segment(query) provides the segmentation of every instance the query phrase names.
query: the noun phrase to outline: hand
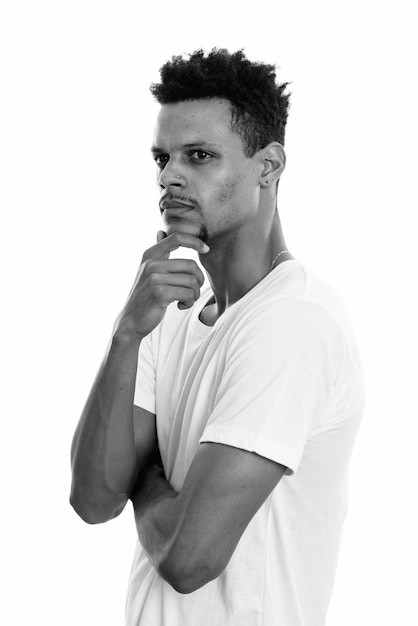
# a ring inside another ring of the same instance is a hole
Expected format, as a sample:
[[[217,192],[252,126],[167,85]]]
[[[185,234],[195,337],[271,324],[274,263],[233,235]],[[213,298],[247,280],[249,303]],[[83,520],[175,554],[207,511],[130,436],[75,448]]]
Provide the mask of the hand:
[[[168,498],[177,497],[178,493],[172,489],[166,479],[161,465],[152,463],[143,470],[138,477],[130,498],[133,502],[137,523],[144,513],[152,506],[156,504],[161,500]]]
[[[178,308],[183,309],[190,308],[200,295],[200,289],[204,281],[203,273],[195,261],[186,259],[169,259],[170,253],[182,246],[196,250],[200,255],[209,252],[209,247],[200,239],[190,234],[175,232],[167,236],[162,230],[157,233],[157,243],[145,252],[136,278],[126,304],[115,324],[115,335],[126,338],[130,341],[135,340],[140,341],[154,329],[162,319],[169,304],[178,300]]]

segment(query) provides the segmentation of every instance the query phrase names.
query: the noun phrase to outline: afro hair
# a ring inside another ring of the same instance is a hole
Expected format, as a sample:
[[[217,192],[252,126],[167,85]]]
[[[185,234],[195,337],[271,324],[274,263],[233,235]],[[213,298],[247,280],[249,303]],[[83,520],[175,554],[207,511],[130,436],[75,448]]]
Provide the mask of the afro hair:
[[[218,97],[228,100],[231,106],[231,129],[241,135],[246,156],[250,157],[271,142],[276,141],[284,145],[290,95],[286,91],[288,83],[276,83],[276,67],[272,65],[249,61],[242,50],[230,54],[226,49],[213,48],[207,55],[200,49],[186,57],[174,56],[160,68],[161,83],[151,84],[151,93],[160,104],[171,104],[189,100],[208,99]]]

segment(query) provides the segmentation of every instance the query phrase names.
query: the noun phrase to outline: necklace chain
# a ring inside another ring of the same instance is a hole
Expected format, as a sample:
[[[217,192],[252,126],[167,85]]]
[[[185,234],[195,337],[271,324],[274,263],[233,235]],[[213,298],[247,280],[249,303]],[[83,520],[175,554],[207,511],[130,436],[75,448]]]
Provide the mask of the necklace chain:
[[[285,253],[289,253],[289,251],[288,250],[284,250],[280,252],[279,252],[273,260],[270,268],[269,272],[273,270],[274,265],[281,255]]]

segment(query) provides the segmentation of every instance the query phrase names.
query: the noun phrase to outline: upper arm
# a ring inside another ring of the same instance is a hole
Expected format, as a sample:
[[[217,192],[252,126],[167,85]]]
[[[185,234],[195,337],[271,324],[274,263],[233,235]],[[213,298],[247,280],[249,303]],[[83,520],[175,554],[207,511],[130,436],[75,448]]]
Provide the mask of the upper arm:
[[[156,418],[154,414],[138,406],[134,405],[133,410],[133,420],[134,438],[137,461],[137,474],[149,463],[156,451],[158,445],[157,441],[156,422]]]
[[[227,565],[246,527],[260,507],[278,483],[286,470],[285,466],[248,451],[221,444],[202,443],[188,472],[183,488],[175,500],[178,513],[174,539],[167,561],[168,568],[175,568],[168,574],[176,579],[176,571],[180,573],[185,588],[192,591],[218,576]]]

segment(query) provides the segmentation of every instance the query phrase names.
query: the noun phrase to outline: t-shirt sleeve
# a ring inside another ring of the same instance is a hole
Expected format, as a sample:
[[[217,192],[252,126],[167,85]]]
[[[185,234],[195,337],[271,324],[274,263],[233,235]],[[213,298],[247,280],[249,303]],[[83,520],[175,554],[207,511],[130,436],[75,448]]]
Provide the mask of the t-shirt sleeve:
[[[144,338],[140,345],[138,356],[138,363],[134,399],[134,405],[138,406],[154,414],[156,413],[155,390],[155,383],[156,379],[152,346],[152,333]]]
[[[230,343],[223,376],[215,401],[214,407],[200,441],[224,444],[254,452],[288,467],[292,471],[296,471],[310,433],[324,414],[333,392],[338,366],[338,357],[341,353],[341,332],[329,314],[321,307],[296,298],[288,298],[267,310],[262,310],[237,326]]]

